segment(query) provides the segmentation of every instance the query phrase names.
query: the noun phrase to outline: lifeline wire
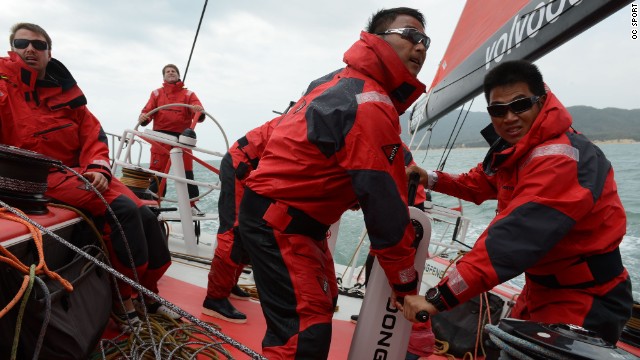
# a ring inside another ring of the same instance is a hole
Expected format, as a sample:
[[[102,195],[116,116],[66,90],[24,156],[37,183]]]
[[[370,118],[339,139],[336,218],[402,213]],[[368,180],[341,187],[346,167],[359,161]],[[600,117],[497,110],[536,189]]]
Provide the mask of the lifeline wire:
[[[49,235],[56,240],[83,257],[91,261],[123,282],[128,284],[141,293],[159,302],[188,320],[207,330],[225,342],[255,359],[265,360],[267,359],[246,346],[227,336],[201,320],[188,313],[182,309],[142,286],[141,285],[115,270],[103,262],[91,256],[48,229],[37,223],[25,215],[14,209],[0,199],[0,206],[4,207],[18,217],[30,223],[43,232]],[[71,169],[74,173],[78,174]]]

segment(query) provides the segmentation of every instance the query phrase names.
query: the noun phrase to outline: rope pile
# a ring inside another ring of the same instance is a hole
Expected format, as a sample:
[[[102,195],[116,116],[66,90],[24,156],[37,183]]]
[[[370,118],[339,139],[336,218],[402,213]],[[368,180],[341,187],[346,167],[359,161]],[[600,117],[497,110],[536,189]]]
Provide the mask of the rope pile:
[[[219,354],[227,358],[232,358],[229,352],[221,346],[225,344],[203,328],[195,324],[174,320],[161,315],[149,314],[148,318],[150,326],[142,324],[132,333],[122,333],[113,339],[102,339],[99,345],[99,350],[92,354],[90,360],[104,359],[108,360],[126,358],[156,360],[158,355],[162,359],[219,359]],[[220,330],[218,325],[211,323],[207,324]]]
[[[156,178],[156,176],[148,172],[141,169],[137,169],[123,168],[122,171],[123,176],[120,179],[121,182],[127,186],[136,188],[144,190],[148,189],[152,179]]]

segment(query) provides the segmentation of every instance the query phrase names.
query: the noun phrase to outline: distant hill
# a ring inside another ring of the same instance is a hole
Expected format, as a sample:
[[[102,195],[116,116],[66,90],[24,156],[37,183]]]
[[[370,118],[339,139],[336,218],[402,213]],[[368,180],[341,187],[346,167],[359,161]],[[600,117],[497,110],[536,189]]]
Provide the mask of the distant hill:
[[[640,109],[629,110],[614,108],[597,109],[589,106],[575,106],[567,108],[574,118],[573,128],[584,134],[593,141],[603,141],[629,139],[640,142]],[[455,141],[455,147],[489,147],[480,134],[480,130],[491,123],[487,112],[469,112],[466,116],[463,127]],[[449,140],[450,134],[459,115],[459,111],[454,111],[439,120],[434,127],[432,131],[430,146],[437,148],[444,147]],[[400,118],[403,129],[402,139],[406,142],[410,141],[406,129],[407,125],[408,112]],[[417,144],[424,134],[424,129],[416,137],[413,144]],[[458,128],[463,119],[464,113],[458,122]],[[427,143],[427,139],[423,144]]]

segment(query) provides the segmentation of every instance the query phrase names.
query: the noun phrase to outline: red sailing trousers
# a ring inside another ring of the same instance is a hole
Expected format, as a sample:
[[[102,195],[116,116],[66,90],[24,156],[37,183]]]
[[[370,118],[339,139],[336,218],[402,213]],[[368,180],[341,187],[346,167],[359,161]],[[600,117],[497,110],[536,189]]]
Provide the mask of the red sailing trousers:
[[[262,343],[263,353],[268,359],[327,359],[331,340],[332,327],[331,323],[338,293],[333,260],[327,245],[326,234],[327,227],[316,224],[298,210],[274,203],[246,188],[239,217],[240,240],[250,256],[254,272],[254,278],[260,297],[261,306],[267,322],[267,330]]]

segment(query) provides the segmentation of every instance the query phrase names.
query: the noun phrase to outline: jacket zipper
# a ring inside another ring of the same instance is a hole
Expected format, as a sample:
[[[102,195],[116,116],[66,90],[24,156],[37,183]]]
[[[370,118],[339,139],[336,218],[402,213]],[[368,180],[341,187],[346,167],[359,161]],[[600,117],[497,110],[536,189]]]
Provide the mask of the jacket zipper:
[[[59,126],[45,130],[37,132],[33,134],[33,137],[41,136],[46,134],[52,132],[66,128],[72,126],[72,124],[70,123],[68,124],[67,124]]]

